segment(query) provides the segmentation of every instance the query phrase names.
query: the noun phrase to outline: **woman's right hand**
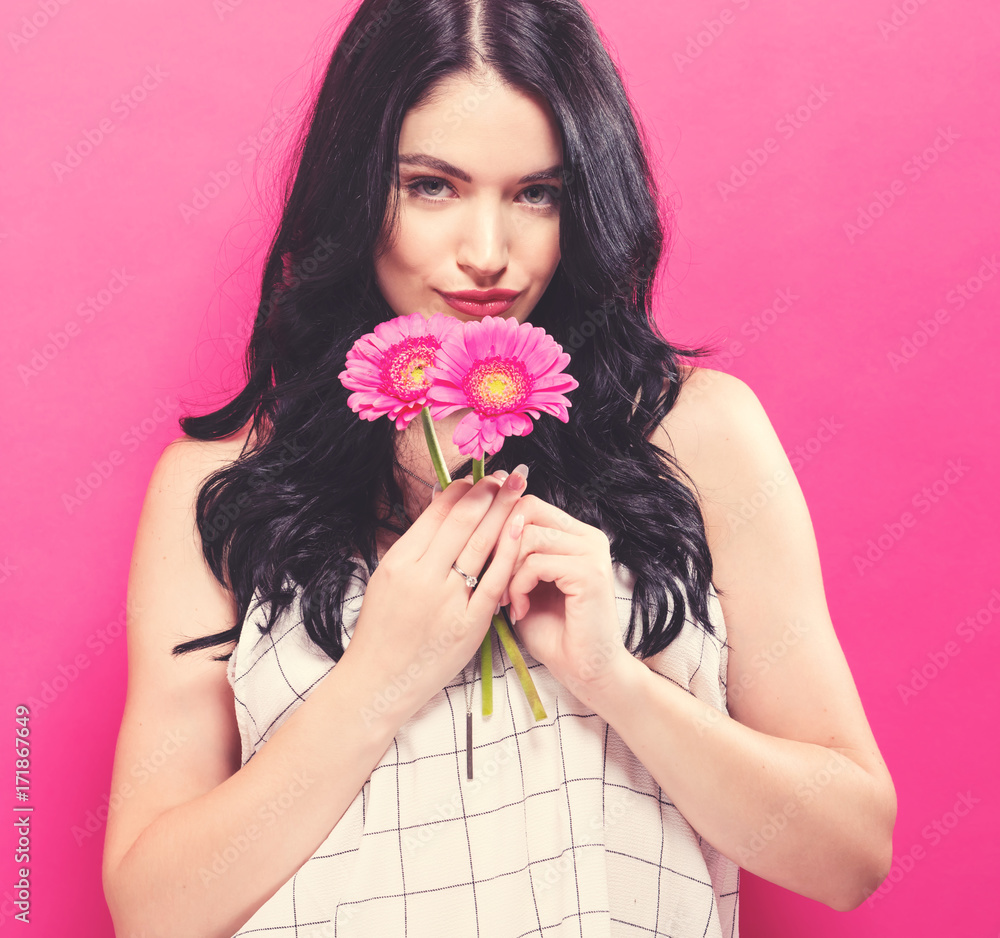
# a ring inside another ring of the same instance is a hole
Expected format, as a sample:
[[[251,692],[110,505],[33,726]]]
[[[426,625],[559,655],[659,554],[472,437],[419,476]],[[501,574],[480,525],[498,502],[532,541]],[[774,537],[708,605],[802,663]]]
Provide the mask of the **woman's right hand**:
[[[515,507],[526,486],[526,467],[519,467],[503,481],[491,474],[473,485],[470,479],[456,480],[436,496],[405,533],[392,545],[369,578],[356,626],[343,656],[370,674],[371,699],[357,702],[402,724],[463,669],[475,653],[490,625],[496,608],[510,580],[521,540]],[[452,567],[452,563],[480,579],[474,590]],[[491,556],[489,569],[480,575]]]

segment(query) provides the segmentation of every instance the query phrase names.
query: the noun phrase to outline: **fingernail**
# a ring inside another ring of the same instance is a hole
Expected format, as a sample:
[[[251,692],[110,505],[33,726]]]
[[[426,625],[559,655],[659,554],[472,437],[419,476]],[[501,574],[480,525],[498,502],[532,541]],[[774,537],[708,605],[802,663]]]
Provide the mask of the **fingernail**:
[[[513,519],[510,530],[510,536],[515,539],[521,535],[523,529],[524,519],[523,514],[518,514]]]
[[[511,626],[515,625],[517,620],[515,615],[514,614],[513,607],[510,608],[510,612]]]
[[[500,615],[501,603],[498,602],[494,615]]]
[[[506,470],[500,470],[494,471],[493,476],[502,482],[508,478],[509,474]]]
[[[439,479],[435,484],[432,491],[432,495],[442,492],[442,487]]]
[[[521,463],[512,473],[506,483],[508,487],[515,491],[520,491],[526,487],[527,471],[527,466]]]

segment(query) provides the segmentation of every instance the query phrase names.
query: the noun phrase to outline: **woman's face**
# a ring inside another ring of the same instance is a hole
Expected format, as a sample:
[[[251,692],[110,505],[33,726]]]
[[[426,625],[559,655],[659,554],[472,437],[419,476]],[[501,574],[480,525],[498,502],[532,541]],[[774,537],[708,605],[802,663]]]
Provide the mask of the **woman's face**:
[[[375,260],[377,285],[397,315],[444,313],[465,322],[495,314],[525,322],[549,283],[559,262],[559,204],[562,151],[559,130],[548,103],[501,84],[455,75],[442,79],[429,101],[405,114],[399,142],[399,215],[395,239]],[[452,306],[444,295],[455,291],[481,294],[466,305]],[[492,290],[516,292],[513,301],[488,301],[482,292]]]

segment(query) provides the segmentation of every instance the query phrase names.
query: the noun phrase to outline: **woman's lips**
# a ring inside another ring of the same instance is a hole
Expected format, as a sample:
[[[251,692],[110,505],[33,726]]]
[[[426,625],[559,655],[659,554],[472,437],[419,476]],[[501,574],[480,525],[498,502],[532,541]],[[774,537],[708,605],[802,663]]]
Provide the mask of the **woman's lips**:
[[[484,301],[464,299],[438,291],[447,304],[455,309],[468,315],[483,317],[501,314],[510,308],[520,294],[516,294],[505,299],[499,299]]]

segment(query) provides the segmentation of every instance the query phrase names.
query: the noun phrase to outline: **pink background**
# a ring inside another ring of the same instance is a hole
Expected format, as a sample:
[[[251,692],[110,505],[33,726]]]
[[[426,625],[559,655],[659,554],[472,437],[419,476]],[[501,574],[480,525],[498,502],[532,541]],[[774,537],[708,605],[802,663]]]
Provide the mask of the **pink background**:
[[[997,935],[1000,912],[991,896],[998,858],[996,661],[1000,586],[996,540],[997,277],[974,279],[998,250],[998,7],[990,0],[843,0],[839,3],[693,0],[682,4],[601,0],[590,5],[650,132],[658,174],[678,210],[678,233],[658,305],[663,328],[680,342],[721,341],[726,352],[713,364],[744,379],[761,398],[795,466],[812,511],[833,619],[899,795],[894,871],[883,892],[851,913],[838,913],[745,873],[741,925],[743,936]],[[0,253],[5,267],[6,340],[0,348],[5,480],[0,579],[6,646],[0,683],[9,744],[16,704],[47,692],[50,702],[32,715],[33,918],[37,934],[111,935],[99,874],[104,830],[76,836],[106,803],[126,681],[125,588],[137,518],[150,473],[181,412],[217,406],[234,387],[274,203],[270,184],[303,95],[325,64],[345,6],[301,1],[290,18],[272,5],[231,0],[142,4],[117,0],[62,5],[13,0],[4,9],[5,133]],[[13,839],[9,823],[0,837],[0,929],[12,933]],[[963,794],[975,804],[965,819],[949,813]],[[210,195],[188,219],[181,210],[208,186]]]

